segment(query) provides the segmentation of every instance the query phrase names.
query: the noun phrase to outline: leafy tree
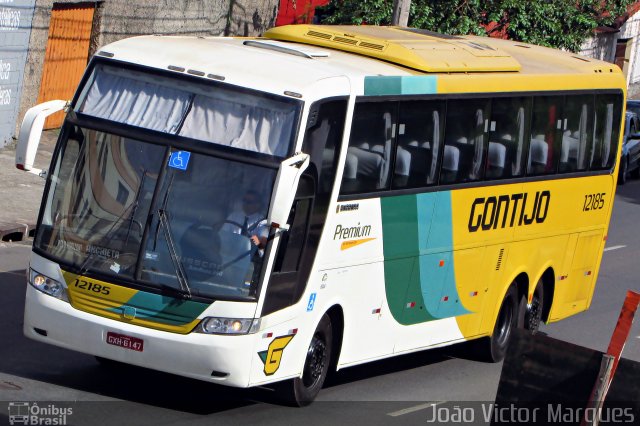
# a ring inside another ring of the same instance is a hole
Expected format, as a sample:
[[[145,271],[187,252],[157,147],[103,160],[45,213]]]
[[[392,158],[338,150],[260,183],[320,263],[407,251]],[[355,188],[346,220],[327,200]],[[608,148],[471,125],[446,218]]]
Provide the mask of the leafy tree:
[[[505,33],[509,39],[574,51],[578,51],[586,39],[591,36],[595,27],[612,24],[615,18],[623,14],[634,0],[438,0],[412,0],[409,22],[410,26],[448,34],[468,34],[487,35],[486,24],[493,23],[492,31]],[[394,0],[332,0],[327,6],[317,10],[321,23],[334,24],[353,24],[390,25]]]

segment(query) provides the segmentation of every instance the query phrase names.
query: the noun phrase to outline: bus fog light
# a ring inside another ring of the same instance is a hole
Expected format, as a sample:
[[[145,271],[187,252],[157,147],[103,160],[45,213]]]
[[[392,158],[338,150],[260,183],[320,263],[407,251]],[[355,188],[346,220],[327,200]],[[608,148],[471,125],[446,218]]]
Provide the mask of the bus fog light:
[[[208,317],[203,319],[199,327],[194,331],[209,334],[243,334],[254,333],[259,329],[260,319],[242,319],[230,318]]]
[[[64,301],[68,301],[68,299],[65,288],[60,282],[42,274],[30,268],[29,283],[38,290],[44,293]]]

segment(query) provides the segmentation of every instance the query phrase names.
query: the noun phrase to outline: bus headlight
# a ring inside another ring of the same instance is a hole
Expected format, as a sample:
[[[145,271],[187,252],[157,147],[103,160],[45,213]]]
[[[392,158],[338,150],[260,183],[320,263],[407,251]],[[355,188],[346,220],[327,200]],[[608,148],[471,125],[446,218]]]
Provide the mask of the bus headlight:
[[[60,282],[42,274],[30,268],[29,283],[38,290],[44,293],[64,301],[68,302],[67,294],[64,286]]]
[[[260,326],[260,319],[240,319],[230,318],[208,317],[203,319],[199,326],[195,330],[196,332],[208,334],[245,334],[257,332]]]

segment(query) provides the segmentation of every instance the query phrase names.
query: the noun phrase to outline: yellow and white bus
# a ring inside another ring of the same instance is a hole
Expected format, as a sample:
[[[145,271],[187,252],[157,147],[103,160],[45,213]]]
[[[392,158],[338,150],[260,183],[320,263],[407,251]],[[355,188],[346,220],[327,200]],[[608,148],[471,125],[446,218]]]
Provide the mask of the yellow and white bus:
[[[23,331],[29,338],[96,356],[235,387],[247,387],[279,382],[284,396],[299,406],[314,400],[329,371],[410,352],[476,339],[478,355],[494,362],[503,358],[513,326],[536,331],[541,321],[554,322],[589,308],[606,238],[614,197],[625,90],[624,76],[616,66],[569,53],[515,42],[468,36],[450,36],[400,27],[342,27],[299,25],[269,29],[263,38],[137,37],[104,46],[92,60],[72,102],[52,101],[32,108],[23,121],[16,158],[18,168],[45,175],[32,167],[44,117],[63,108],[68,111],[49,171],[30,262]]]

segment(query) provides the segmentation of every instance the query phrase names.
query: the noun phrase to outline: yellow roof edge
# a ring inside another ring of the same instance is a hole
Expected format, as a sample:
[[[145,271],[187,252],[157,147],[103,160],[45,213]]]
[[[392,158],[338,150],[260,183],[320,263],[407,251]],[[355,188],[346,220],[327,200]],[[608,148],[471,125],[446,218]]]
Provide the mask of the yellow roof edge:
[[[264,37],[276,40],[294,42],[325,47],[366,56],[425,72],[512,72],[521,70],[521,65],[516,59],[504,52],[486,45],[487,48],[495,51],[495,57],[490,54],[476,55],[473,50],[482,50],[482,45],[468,40],[463,37],[431,36],[407,32],[407,38],[411,38],[410,43],[403,44],[403,40],[398,40],[398,35],[406,32],[400,27],[374,27],[311,25],[303,24],[276,27],[265,32]],[[368,33],[379,33],[378,37],[362,33],[363,28]],[[385,34],[391,38],[384,38]]]

